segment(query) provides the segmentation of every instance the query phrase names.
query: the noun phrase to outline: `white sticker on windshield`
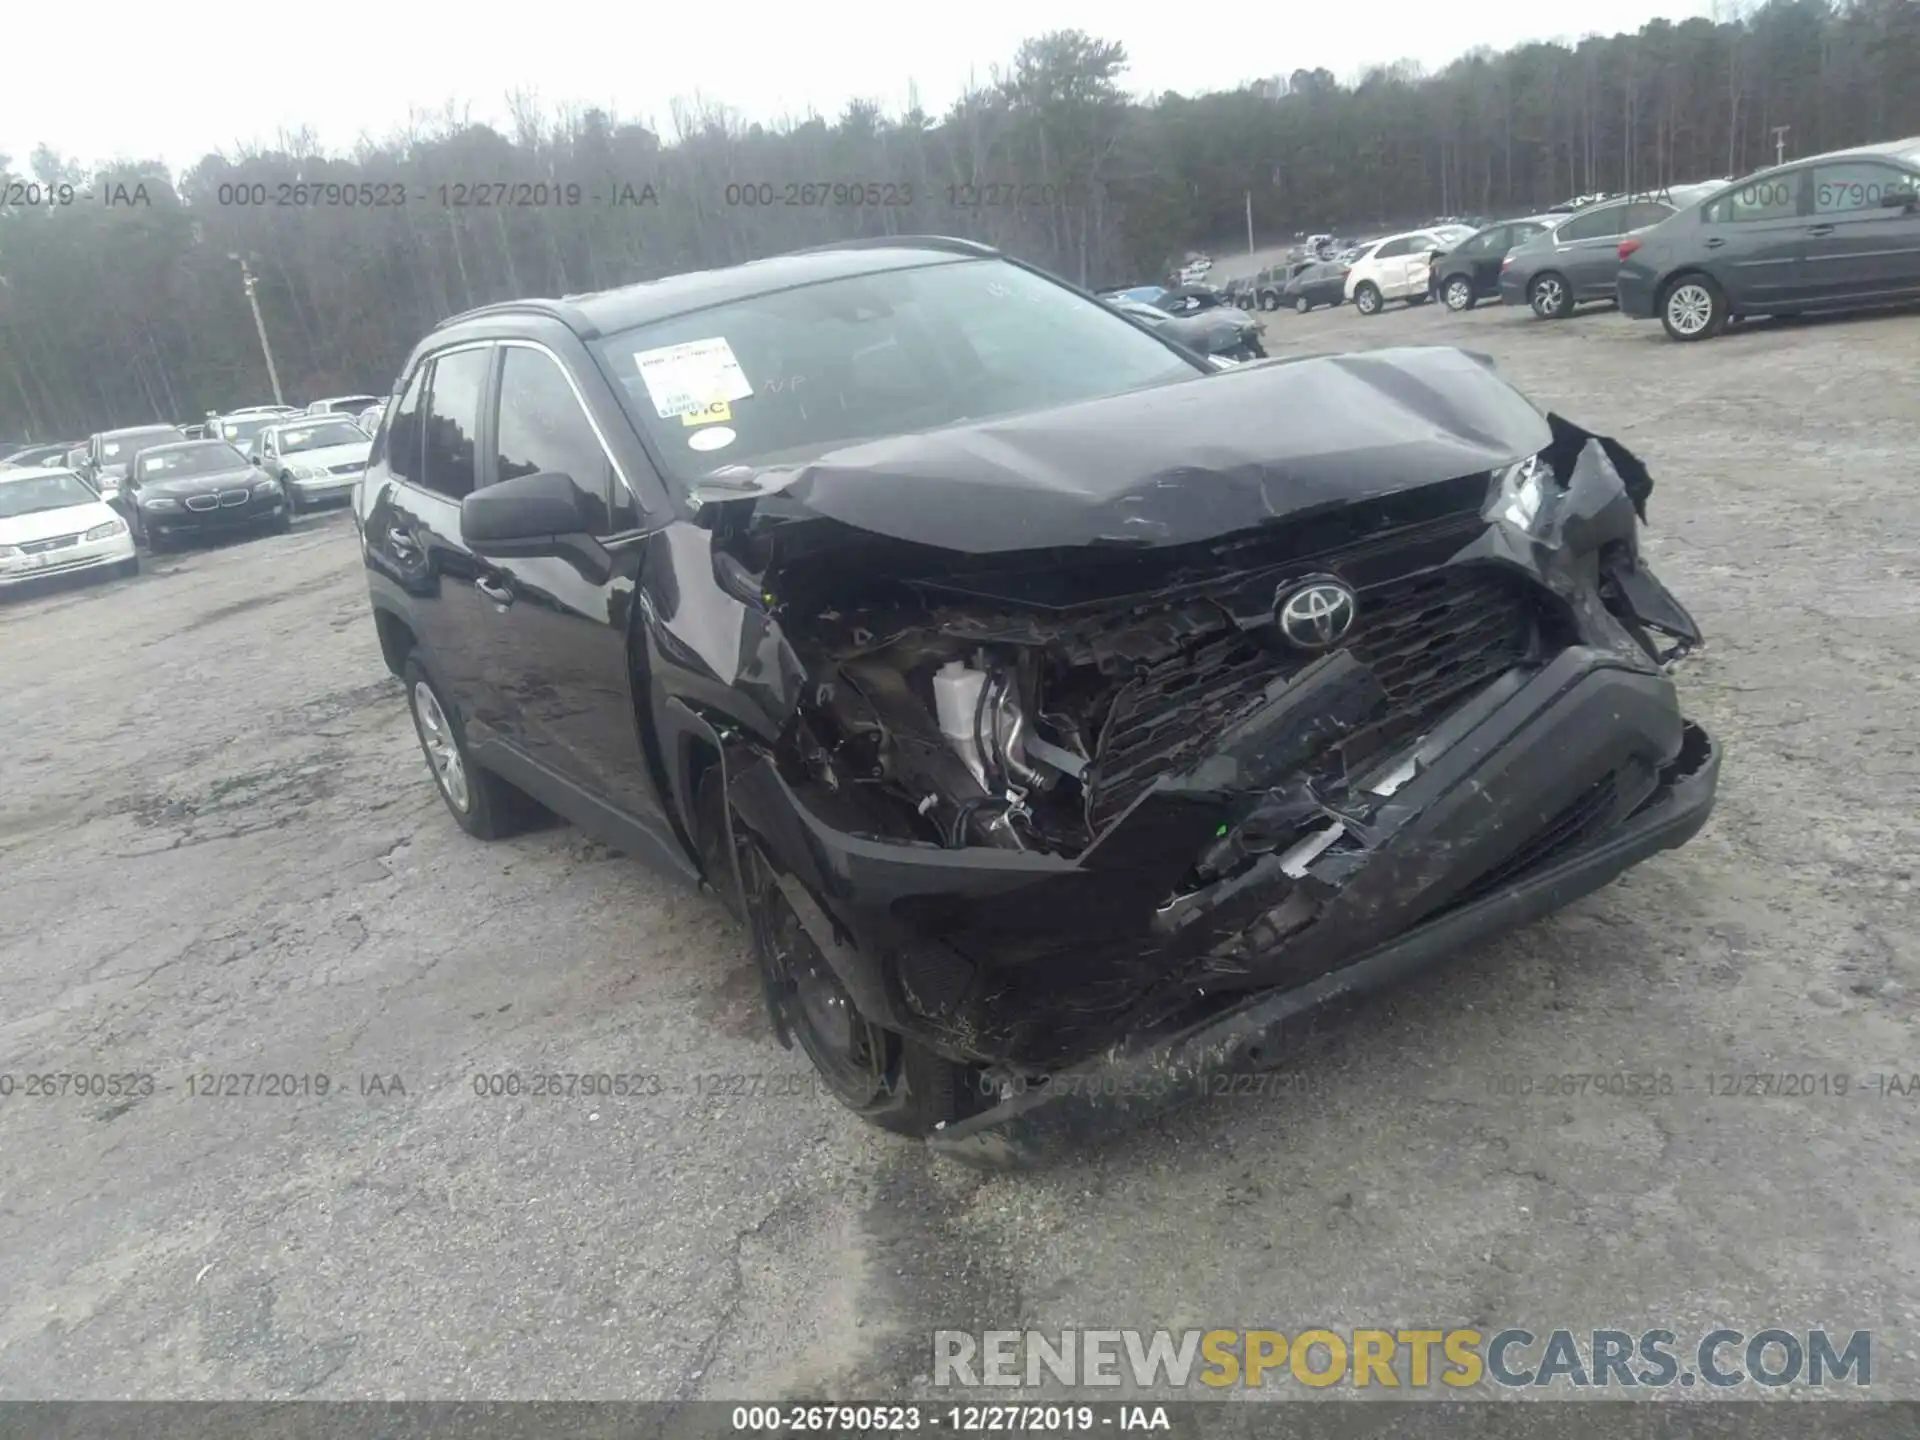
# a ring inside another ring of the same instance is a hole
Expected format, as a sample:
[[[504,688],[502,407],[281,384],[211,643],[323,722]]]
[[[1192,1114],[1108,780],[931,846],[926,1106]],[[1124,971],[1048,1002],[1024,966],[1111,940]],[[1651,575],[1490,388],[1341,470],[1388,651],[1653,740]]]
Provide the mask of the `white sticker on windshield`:
[[[716,337],[638,352],[634,356],[638,372],[659,417],[668,418],[698,412],[718,403],[728,403],[749,397],[754,393],[725,337]]]
[[[688,439],[689,448],[698,451],[712,451],[721,449],[734,442],[737,436],[735,431],[723,425],[717,425],[699,430]]]

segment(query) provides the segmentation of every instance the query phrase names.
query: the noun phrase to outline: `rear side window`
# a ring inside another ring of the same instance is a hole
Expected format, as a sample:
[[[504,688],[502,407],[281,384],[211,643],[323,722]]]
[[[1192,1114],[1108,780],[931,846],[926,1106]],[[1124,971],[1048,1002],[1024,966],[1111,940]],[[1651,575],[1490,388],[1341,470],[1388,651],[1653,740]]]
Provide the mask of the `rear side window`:
[[[1771,219],[1791,218],[1798,214],[1800,185],[1803,177],[1801,171],[1754,180],[1722,195],[1703,209],[1703,219],[1710,224],[1746,223]]]
[[[416,372],[377,437],[370,455],[369,469],[383,464],[393,477],[415,485],[422,483],[422,436],[421,411],[429,365],[422,365]]]
[[[1378,259],[1404,257],[1412,252],[1412,240],[1407,238],[1400,238],[1385,242],[1375,251],[1372,258]]]
[[[1561,243],[1616,236],[1622,233],[1626,210],[1625,206],[1607,206],[1575,217],[1561,225],[1556,237]]]
[[[1662,202],[1653,201],[1635,203],[1627,208],[1625,230],[1634,231],[1660,223],[1673,214],[1673,208]]]
[[[421,486],[458,501],[474,490],[478,470],[477,442],[481,402],[494,352],[490,346],[448,353],[433,361],[424,424]]]

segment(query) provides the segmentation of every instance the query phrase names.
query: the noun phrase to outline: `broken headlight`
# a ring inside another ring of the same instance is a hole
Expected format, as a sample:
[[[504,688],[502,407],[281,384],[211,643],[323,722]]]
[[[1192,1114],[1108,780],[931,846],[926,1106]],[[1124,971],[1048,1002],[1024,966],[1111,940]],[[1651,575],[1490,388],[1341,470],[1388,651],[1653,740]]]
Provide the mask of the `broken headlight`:
[[[1545,453],[1529,457],[1508,467],[1499,474],[1498,489],[1491,508],[1491,516],[1528,537],[1533,537],[1548,495],[1548,486],[1554,476]]]

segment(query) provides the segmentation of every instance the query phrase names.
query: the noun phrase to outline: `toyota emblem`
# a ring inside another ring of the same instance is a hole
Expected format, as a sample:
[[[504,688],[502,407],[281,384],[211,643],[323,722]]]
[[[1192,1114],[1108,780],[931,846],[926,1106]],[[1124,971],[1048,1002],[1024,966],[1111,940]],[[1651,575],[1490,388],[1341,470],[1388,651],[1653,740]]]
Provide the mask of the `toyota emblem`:
[[[1351,631],[1357,615],[1357,596],[1349,586],[1332,576],[1317,576],[1281,589],[1275,599],[1276,622],[1281,633],[1290,644],[1304,651],[1325,651],[1339,644]]]

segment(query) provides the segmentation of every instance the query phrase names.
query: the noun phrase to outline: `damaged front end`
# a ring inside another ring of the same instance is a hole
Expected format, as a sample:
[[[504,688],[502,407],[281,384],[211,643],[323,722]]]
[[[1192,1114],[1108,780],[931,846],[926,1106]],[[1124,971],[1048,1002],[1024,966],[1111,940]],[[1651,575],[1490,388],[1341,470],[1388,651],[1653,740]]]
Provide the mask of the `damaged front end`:
[[[1295,443],[1283,462],[1269,436],[1175,473],[1154,455],[1096,495],[1036,483],[1025,527],[1018,515],[975,514],[961,523],[901,508],[910,496],[860,487],[867,475],[912,469],[898,456],[815,467],[744,501],[710,492],[703,522],[712,526],[715,573],[760,613],[792,681],[775,736],[736,734],[725,759],[730,816],[752,872],[874,1033],[899,1036],[967,1068],[989,1103],[938,1132],[934,1143],[954,1154],[1006,1163],[1080,1128],[1194,1093],[1219,1067],[1268,1064],[1291,1030],[1327,1002],[1379,984],[1611,881],[1649,853],[1685,842],[1711,810],[1718,757],[1705,734],[1682,718],[1667,670],[1700,635],[1640,556],[1638,526],[1652,485],[1634,456],[1556,417],[1463,407],[1473,363],[1438,370],[1408,361],[1366,373],[1357,356],[1333,364],[1444,444],[1379,444],[1359,465]],[[1072,432],[974,437],[1007,471],[1050,472],[1044,450]],[[1258,366],[1205,381],[1319,385]],[[797,991],[783,981],[770,987],[784,1024]],[[782,942],[763,922],[756,933],[774,970]]]

